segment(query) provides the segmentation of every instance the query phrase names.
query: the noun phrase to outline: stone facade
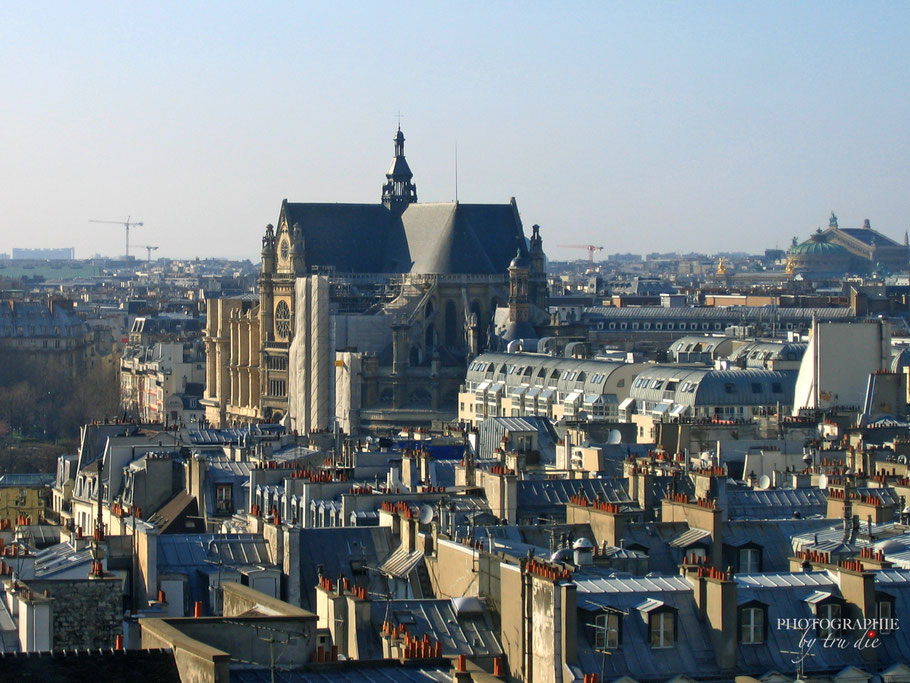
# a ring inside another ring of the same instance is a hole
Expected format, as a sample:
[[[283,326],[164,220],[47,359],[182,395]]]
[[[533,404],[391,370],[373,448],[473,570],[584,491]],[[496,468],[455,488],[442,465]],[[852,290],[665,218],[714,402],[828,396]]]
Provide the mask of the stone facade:
[[[52,600],[52,650],[60,650],[114,648],[116,636],[122,634],[123,604],[121,578],[113,576],[106,576],[100,579],[52,580],[31,580],[26,587],[33,592],[43,594],[46,590]]]

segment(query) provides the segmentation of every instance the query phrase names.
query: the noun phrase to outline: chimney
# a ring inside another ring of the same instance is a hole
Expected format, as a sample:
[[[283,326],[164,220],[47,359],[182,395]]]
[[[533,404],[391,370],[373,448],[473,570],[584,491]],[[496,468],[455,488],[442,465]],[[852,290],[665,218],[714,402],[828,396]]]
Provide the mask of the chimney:
[[[316,609],[318,618],[317,627],[328,629],[331,635],[332,642],[338,649],[339,653],[348,656],[347,600],[343,593],[342,581],[346,583],[346,579],[341,579],[337,582],[321,576],[316,587]]]
[[[594,547],[592,543],[589,539],[583,537],[576,540],[573,544],[573,561],[576,566],[581,567],[593,565]]]
[[[371,617],[371,604],[367,596],[366,589],[359,586],[352,586],[351,591],[345,595],[347,613],[346,617],[348,655],[350,659],[362,659],[358,646],[357,633],[363,633],[372,630]]]
[[[717,666],[724,670],[732,670],[736,668],[738,643],[737,622],[737,591],[736,584],[732,577],[732,570],[724,573],[718,573],[717,578],[709,577],[704,578],[705,586],[705,616],[710,628],[711,638]]]
[[[838,567],[838,578],[840,590],[847,604],[847,617],[854,619],[873,619],[878,618],[875,591],[874,576],[872,572],[864,570],[860,561],[851,561],[847,560]],[[860,651],[864,659],[874,661],[877,657],[877,650],[867,646]],[[859,637],[866,629],[857,629],[853,633],[854,637]],[[843,564],[855,564],[855,567],[847,568]]]
[[[723,513],[713,499],[696,499],[692,502],[683,494],[672,494],[661,501],[661,522],[684,521],[691,527],[707,530],[711,535],[712,542],[711,546],[710,563],[715,566],[722,565],[722,540],[723,528],[722,519]]]
[[[470,683],[472,680],[471,674],[467,671],[466,660],[466,656],[463,654],[459,654],[456,660],[452,676],[452,683]]]

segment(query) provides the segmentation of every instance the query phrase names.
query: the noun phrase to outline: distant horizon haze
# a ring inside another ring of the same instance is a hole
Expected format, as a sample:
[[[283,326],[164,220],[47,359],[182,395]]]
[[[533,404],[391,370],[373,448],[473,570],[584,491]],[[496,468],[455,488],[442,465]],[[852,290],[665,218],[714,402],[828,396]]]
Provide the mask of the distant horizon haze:
[[[859,227],[867,217],[874,229],[901,243],[910,223],[910,40],[910,3],[579,3],[568,6],[545,3],[290,3],[30,3],[13,1],[0,5],[0,74],[8,95],[1,111],[0,253],[17,248],[75,247],[77,258],[123,254],[123,227],[89,220],[141,220],[130,236],[131,254],[144,261],[147,245],[159,247],[152,257],[258,259],[264,227],[277,221],[281,201],[379,203],[399,116],[420,202],[454,201],[456,145],[459,202],[504,203],[515,197],[526,232],[538,223],[550,259],[586,259],[586,252],[557,244],[603,245],[598,260],[612,253],[761,252],[807,239],[835,210],[841,227]]]

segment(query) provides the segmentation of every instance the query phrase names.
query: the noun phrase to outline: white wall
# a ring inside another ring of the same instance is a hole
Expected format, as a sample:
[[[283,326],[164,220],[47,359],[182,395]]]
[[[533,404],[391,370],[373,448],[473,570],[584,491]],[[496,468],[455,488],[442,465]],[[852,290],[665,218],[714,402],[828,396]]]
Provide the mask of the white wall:
[[[834,406],[855,406],[861,409],[864,402],[868,376],[875,371],[886,368],[890,361],[890,326],[883,322],[862,323],[819,323],[810,334],[809,345],[801,363],[797,381],[792,414],[797,415],[800,408],[826,408]]]

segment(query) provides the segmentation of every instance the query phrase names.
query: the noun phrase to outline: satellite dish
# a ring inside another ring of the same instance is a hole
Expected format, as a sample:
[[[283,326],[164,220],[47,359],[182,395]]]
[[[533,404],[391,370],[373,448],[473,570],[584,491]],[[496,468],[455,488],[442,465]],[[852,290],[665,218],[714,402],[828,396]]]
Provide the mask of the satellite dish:
[[[425,504],[420,507],[419,516],[419,522],[422,524],[428,524],[433,521],[434,515],[434,511],[433,507],[427,504]]]
[[[818,479],[818,487],[821,489],[826,490],[828,486],[828,478],[826,474],[821,474]]]
[[[757,488],[760,490],[768,490],[771,486],[771,478],[767,475],[762,475],[759,480]]]
[[[611,429],[608,435],[607,443],[611,445],[620,444],[622,441],[622,435],[620,431],[616,429]]]

